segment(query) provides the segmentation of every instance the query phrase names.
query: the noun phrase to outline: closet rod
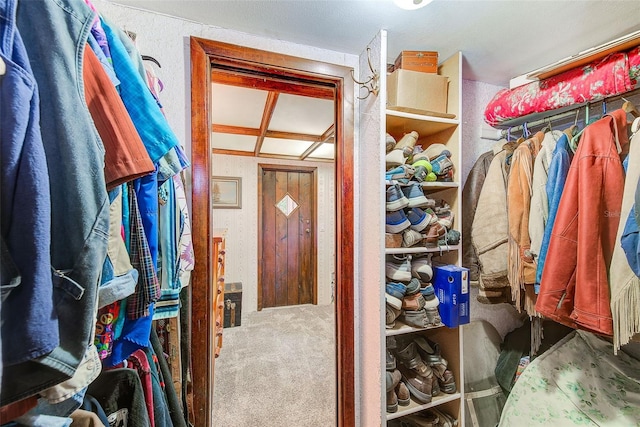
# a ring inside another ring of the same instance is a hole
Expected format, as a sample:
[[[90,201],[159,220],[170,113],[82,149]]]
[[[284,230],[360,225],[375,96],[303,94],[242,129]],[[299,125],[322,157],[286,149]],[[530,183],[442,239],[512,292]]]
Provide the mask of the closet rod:
[[[640,87],[637,87],[633,90],[594,101],[577,104],[561,109],[561,111],[547,117],[533,120],[523,120],[523,118],[515,119],[500,124],[501,129],[498,132],[500,138],[506,137],[509,132],[517,132],[522,131],[525,124],[526,124],[527,128],[534,128],[538,126],[547,124],[551,121],[555,121],[568,118],[576,115],[576,111],[581,109],[587,105],[592,106],[604,102],[611,102],[640,94]],[[542,113],[535,113],[528,116],[532,117],[539,117]],[[513,126],[509,126],[509,122],[517,122],[518,124]]]

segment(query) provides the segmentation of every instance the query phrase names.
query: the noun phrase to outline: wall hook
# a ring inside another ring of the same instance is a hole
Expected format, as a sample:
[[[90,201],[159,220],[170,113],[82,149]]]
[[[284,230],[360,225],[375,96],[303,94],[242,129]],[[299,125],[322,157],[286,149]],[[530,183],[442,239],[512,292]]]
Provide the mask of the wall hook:
[[[360,85],[360,89],[364,88],[367,90],[367,94],[363,97],[358,97],[358,99],[365,99],[373,93],[376,97],[379,92],[379,73],[374,68],[371,61],[370,53],[371,49],[367,46],[367,58],[369,67],[372,74],[363,83],[357,80],[354,75],[353,68],[351,71],[351,76],[353,80],[356,84]]]

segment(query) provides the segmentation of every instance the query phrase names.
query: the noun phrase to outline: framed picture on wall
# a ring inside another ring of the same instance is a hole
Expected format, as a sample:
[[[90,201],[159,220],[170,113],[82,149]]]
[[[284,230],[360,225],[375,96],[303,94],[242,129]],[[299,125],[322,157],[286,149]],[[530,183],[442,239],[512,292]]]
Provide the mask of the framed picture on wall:
[[[212,179],[212,204],[213,208],[219,208],[240,209],[242,200],[242,177],[232,177],[214,176]]]

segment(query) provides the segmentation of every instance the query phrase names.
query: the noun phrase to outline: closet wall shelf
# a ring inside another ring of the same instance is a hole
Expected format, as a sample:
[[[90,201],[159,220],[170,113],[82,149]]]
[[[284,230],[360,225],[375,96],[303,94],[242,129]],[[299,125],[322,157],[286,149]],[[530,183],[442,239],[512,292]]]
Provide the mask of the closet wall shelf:
[[[385,254],[401,254],[424,253],[442,253],[454,251],[461,249],[461,245],[450,245],[448,246],[442,246],[435,248],[428,248],[423,246],[413,247],[387,248],[385,248]]]
[[[444,324],[440,324],[440,325],[423,328],[413,327],[405,324],[398,320],[397,319],[394,328],[386,329],[386,336],[393,336],[406,334],[416,332],[421,332],[429,330],[437,329],[441,328],[445,326]]]
[[[430,190],[435,191],[439,191],[443,189],[452,188],[459,188],[459,182],[422,182],[421,187],[426,191]],[[386,180],[385,183],[387,185],[395,185],[406,186],[411,185],[400,182],[396,180]],[[413,183],[417,181],[410,181]]]
[[[457,119],[452,119],[433,116],[429,116],[387,109],[386,110],[386,131],[397,138],[409,132],[414,131],[418,132],[420,139],[449,129],[457,127],[461,122]]]
[[[455,393],[453,394],[443,394],[433,397],[432,401],[427,404],[419,404],[412,400],[409,405],[404,407],[400,405],[397,412],[393,413],[387,413],[387,420],[391,420],[430,408],[434,407],[450,402],[455,401],[460,399],[461,397],[460,393]]]

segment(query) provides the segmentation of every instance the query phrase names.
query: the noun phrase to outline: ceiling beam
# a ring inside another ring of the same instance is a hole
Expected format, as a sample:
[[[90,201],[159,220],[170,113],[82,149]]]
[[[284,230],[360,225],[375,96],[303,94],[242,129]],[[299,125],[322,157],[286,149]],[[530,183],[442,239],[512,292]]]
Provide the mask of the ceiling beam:
[[[315,142],[320,140],[322,136],[313,135],[309,134],[295,133],[279,131],[267,131],[264,137],[283,139],[294,140]]]
[[[314,143],[309,147],[300,155],[299,159],[304,160],[319,147],[324,143],[333,138],[335,131],[335,124],[332,124],[321,136],[319,140]]]
[[[224,70],[212,69],[211,74],[213,84],[214,83],[236,86],[254,89],[284,93],[316,98],[333,100],[335,95],[332,87],[304,84],[291,81],[241,74]],[[216,96],[214,92],[211,96]]]
[[[220,154],[229,155],[240,156],[255,157],[254,152],[250,151],[240,151],[227,149],[213,148],[212,151],[213,154]]]
[[[216,124],[212,124],[212,132],[220,133],[241,135],[256,136],[260,136],[260,129],[236,126]]]
[[[266,102],[260,127],[260,136],[259,134],[254,151],[254,155],[256,156],[260,153],[271,119],[273,115],[279,94],[278,92],[269,92]]]
[[[325,135],[318,135],[298,133],[268,130],[265,134],[265,137],[292,140],[309,141],[313,142],[322,140]],[[236,126],[216,124],[212,124],[212,132],[219,133],[254,136],[259,136],[261,133],[260,129]]]
[[[334,136],[335,132],[335,124],[333,124],[321,135],[320,140],[324,142],[328,140],[331,136]]]

